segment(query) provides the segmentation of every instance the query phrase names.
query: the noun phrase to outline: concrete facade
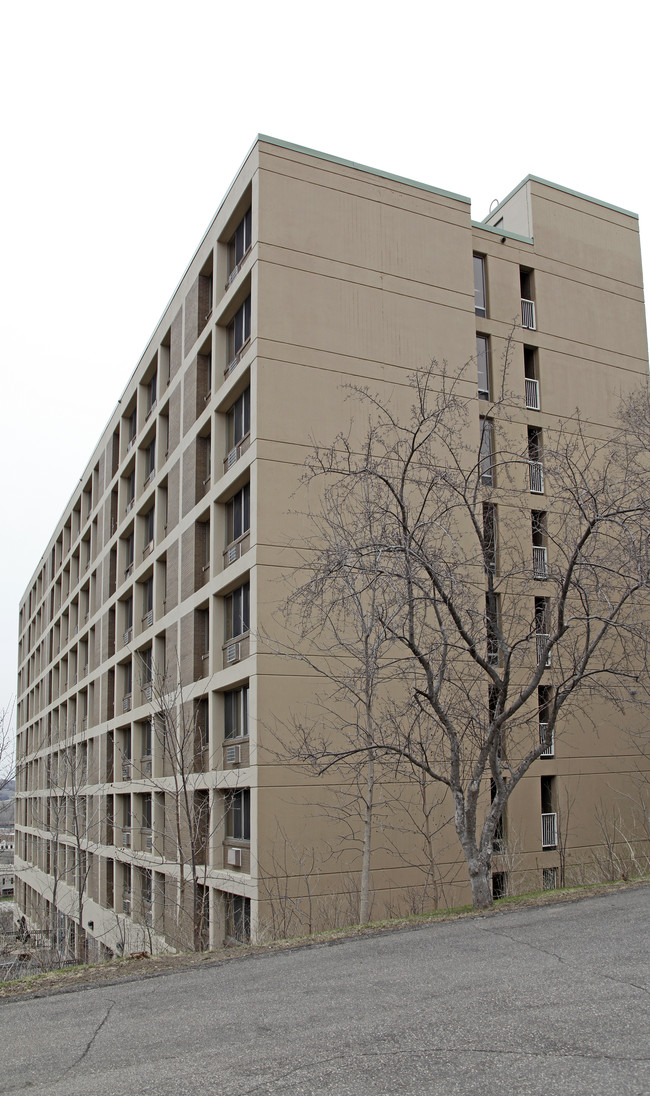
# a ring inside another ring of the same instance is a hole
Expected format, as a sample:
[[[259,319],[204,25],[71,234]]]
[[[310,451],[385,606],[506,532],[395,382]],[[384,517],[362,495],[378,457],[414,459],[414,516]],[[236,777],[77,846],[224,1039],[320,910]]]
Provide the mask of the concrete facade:
[[[329,442],[350,417],[342,385],[353,383],[408,400],[408,374],[432,360],[464,363],[477,355],[477,334],[487,337],[493,361],[512,339],[512,382],[522,410],[512,429],[546,428],[578,406],[595,435],[610,430],[617,401],[648,376],[647,346],[637,218],[632,214],[530,176],[483,223],[472,222],[469,199],[260,136],[245,160],[160,321],[31,580],[20,607],[18,690],[18,776],[16,788],[16,899],[29,919],[52,924],[54,877],[57,907],[69,934],[75,935],[75,872],[85,879],[82,934],[93,952],[187,946],[189,907],[201,901],[201,944],[305,930],[332,921],[351,921],[360,860],[316,809],[322,792],[274,756],[272,727],[308,698],[314,683],[260,643],[286,593],[285,574],[304,530],[292,500],[313,437]],[[531,885],[551,885],[559,865],[557,847],[541,847],[539,792],[541,773],[572,787],[572,845],[587,852],[600,841],[593,809],[627,786],[636,765],[622,728],[572,729],[551,757],[538,760],[509,805],[508,830],[518,835],[518,862],[502,868]],[[399,854],[382,848],[373,866],[373,913],[403,912],[422,886],[422,862],[404,837]],[[467,901],[466,871],[453,837],[440,845],[441,901]],[[167,702],[192,740],[187,772],[179,773],[155,723]],[[190,886],[187,829],[193,816],[200,831],[200,884]],[[485,280],[485,307],[476,299],[473,255],[479,257]],[[475,410],[476,445],[481,404],[474,383],[463,391]],[[535,355],[536,385],[526,387],[525,351]],[[191,811],[175,813],[187,788]]]

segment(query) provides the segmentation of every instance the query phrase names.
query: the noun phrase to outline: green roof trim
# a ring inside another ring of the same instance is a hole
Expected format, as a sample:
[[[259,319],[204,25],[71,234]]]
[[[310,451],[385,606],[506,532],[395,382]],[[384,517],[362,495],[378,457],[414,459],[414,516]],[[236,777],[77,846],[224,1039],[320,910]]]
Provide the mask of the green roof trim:
[[[524,186],[529,182],[535,182],[570,195],[587,201],[638,220],[640,216],[634,212],[570,188],[535,175],[529,174],[489,213],[482,223],[484,224],[496,214],[501,208],[506,203]]]
[[[321,159],[390,180],[401,183],[471,205],[471,198],[415,180],[329,154],[310,148],[262,134],[258,134],[257,141],[267,143]]]
[[[473,228],[484,230],[506,238],[532,245],[534,244],[533,238],[515,233],[509,230],[506,230],[501,227],[496,227],[483,223],[485,222],[471,220],[471,224]]]

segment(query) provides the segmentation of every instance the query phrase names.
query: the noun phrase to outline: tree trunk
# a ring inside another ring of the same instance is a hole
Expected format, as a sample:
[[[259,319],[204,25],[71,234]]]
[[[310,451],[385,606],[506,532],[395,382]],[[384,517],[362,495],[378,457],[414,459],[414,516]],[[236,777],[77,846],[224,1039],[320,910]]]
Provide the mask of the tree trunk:
[[[491,880],[491,865],[481,860],[477,859],[469,862],[469,870],[472,893],[473,906],[477,909],[486,909],[491,907],[493,903]]]

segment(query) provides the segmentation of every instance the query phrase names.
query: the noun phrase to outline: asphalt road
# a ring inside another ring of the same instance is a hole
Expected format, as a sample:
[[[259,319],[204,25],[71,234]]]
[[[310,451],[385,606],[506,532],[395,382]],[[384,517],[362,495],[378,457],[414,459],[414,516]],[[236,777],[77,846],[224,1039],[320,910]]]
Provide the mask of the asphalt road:
[[[498,1094],[647,1096],[650,1091],[650,966],[648,941],[649,887],[568,903],[416,928],[287,952],[273,952],[126,984],[105,985],[39,999],[0,1001],[0,1092],[55,1096],[123,1096],[150,1092],[160,1096],[269,1096],[276,1093],[291,1096],[397,1096]]]

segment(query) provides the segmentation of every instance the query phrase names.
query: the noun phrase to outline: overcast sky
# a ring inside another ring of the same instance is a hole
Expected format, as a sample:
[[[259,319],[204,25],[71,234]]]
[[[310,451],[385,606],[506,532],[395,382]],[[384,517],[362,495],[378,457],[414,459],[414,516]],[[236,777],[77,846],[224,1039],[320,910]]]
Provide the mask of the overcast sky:
[[[0,708],[16,693],[17,603],[124,387],[216,208],[258,131],[470,196],[474,219],[483,219],[493,198],[501,199],[529,172],[640,213],[647,269],[650,227],[647,52],[641,3],[602,7],[579,2],[438,4],[434,1],[391,4],[333,0],[324,5],[151,0],[7,3],[2,8],[0,59],[2,134],[1,270],[2,386],[0,431],[3,516],[0,569]]]

